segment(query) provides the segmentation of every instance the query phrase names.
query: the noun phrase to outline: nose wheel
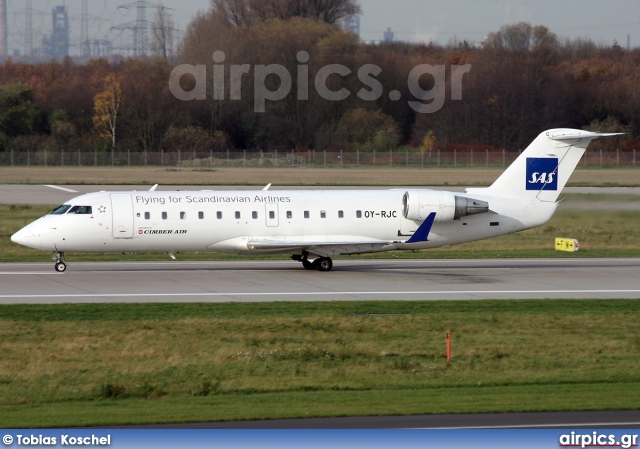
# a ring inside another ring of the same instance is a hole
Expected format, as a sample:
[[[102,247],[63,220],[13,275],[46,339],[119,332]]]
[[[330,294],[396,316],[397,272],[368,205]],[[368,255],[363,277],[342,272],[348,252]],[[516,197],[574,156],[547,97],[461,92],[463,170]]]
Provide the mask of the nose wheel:
[[[67,266],[64,260],[64,253],[57,252],[59,253],[54,253],[53,259],[55,260],[55,264],[54,267],[56,272],[63,272],[66,270]]]

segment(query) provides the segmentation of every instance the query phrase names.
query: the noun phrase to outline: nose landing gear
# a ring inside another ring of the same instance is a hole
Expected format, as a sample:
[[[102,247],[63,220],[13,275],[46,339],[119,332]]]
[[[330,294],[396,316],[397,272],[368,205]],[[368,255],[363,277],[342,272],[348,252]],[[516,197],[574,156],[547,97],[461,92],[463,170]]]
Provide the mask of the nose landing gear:
[[[53,260],[55,260],[55,264],[54,267],[57,272],[63,272],[65,271],[67,267],[66,263],[64,259],[64,253],[59,252],[55,252],[53,256]]]

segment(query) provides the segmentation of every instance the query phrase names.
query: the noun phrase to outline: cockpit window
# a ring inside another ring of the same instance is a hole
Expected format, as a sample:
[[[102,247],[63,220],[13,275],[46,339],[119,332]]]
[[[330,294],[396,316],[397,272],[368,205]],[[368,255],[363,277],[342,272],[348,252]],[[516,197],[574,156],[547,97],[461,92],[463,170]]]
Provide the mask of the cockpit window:
[[[70,205],[66,205],[64,204],[60,206],[51,211],[50,214],[55,214],[59,215],[64,214],[72,207]]]
[[[71,214],[92,214],[92,207],[90,206],[74,206],[66,213]]]

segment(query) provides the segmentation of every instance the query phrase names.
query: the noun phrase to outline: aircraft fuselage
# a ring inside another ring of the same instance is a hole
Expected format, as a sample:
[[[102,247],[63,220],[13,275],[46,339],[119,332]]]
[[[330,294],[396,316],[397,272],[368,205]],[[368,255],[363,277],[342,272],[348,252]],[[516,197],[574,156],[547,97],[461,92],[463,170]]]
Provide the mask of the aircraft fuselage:
[[[556,209],[556,203],[524,202],[500,198],[472,196],[488,203],[491,211],[449,220],[439,210],[441,204],[433,204],[430,210],[437,214],[427,242],[404,243],[420,225],[421,221],[405,218],[403,200],[405,189],[384,190],[224,191],[126,192],[101,192],[82,195],[64,204],[91,208],[91,213],[70,213],[46,215],[23,229],[13,240],[34,248],[60,252],[196,252],[217,251],[240,254],[292,252],[279,249],[250,249],[247,242],[264,240],[290,242],[328,242],[349,244],[357,240],[361,247],[345,253],[372,252],[365,242],[389,241],[388,246],[376,247],[375,251],[397,249],[426,249],[492,237],[529,228],[546,222]],[[436,195],[442,192],[422,189],[421,191]],[[470,197],[462,193],[454,193],[459,197]]]

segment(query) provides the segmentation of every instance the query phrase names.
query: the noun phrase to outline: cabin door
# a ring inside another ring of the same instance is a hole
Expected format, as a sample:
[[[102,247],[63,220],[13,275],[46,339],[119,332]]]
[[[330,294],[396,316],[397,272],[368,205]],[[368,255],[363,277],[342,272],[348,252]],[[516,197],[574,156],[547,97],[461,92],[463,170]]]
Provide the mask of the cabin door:
[[[112,234],[113,238],[123,239],[124,238],[132,238],[134,227],[133,206],[131,194],[125,193],[119,193],[115,194],[110,194],[112,209]]]

